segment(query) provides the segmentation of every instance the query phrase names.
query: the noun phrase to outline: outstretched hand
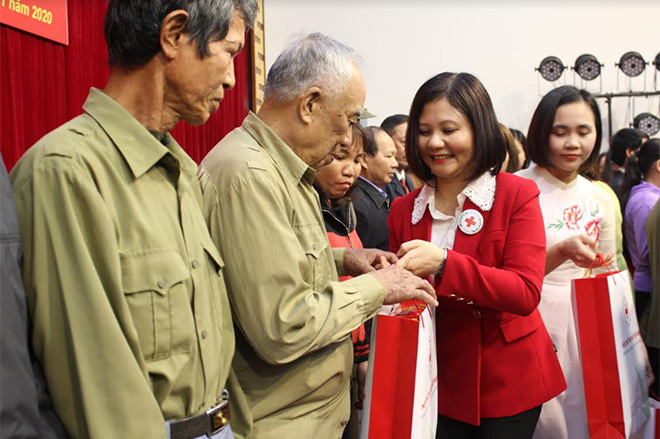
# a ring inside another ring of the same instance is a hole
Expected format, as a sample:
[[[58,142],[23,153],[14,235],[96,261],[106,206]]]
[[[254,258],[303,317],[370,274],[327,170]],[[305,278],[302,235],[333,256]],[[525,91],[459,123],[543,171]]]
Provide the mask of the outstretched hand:
[[[422,240],[413,240],[402,244],[397,254],[400,259],[396,265],[407,270],[420,277],[426,276],[435,273],[439,266],[446,256],[446,250],[432,243]]]

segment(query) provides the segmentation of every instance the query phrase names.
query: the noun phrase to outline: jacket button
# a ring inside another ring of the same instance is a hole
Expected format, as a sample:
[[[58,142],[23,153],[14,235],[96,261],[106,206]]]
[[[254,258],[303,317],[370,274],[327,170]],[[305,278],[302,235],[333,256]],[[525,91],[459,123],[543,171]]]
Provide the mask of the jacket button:
[[[162,289],[163,288],[164,288],[166,283],[165,280],[161,278],[160,280],[159,278],[157,285],[158,283],[158,287]]]
[[[198,265],[199,265],[197,260],[193,260],[191,263],[191,265],[193,269],[198,267]]]
[[[474,316],[479,319],[481,318],[481,312],[478,310],[474,310],[473,313]]]

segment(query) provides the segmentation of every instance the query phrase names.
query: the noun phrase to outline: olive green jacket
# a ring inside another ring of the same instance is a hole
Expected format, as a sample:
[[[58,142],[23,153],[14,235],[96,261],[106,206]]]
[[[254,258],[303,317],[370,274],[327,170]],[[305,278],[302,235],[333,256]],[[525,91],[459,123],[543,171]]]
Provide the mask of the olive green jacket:
[[[168,133],[161,143],[114,100],[93,88],[83,108],[84,113],[45,136],[26,153],[11,172],[24,244],[25,255],[23,277],[30,314],[33,320],[33,347],[44,372],[56,411],[71,438],[165,438],[165,420],[182,418],[201,413],[214,403],[225,385],[234,348],[233,327],[221,270],[223,263],[209,235],[201,208],[201,193],[196,176],[197,166]]]
[[[227,264],[224,270],[235,323],[238,327],[236,351],[232,367],[242,389],[231,388],[235,409],[243,403],[250,411],[233,410],[232,427],[238,437],[266,438],[340,438],[349,416],[349,383],[353,359],[350,332],[376,313],[382,304],[384,288],[373,276],[364,275],[345,282],[338,282],[338,271],[343,272],[343,251],[333,252],[329,245],[317,194],[312,185],[315,173],[267,126],[254,114],[249,114],[241,126],[233,131],[214,148],[202,162],[199,173],[211,234]]]

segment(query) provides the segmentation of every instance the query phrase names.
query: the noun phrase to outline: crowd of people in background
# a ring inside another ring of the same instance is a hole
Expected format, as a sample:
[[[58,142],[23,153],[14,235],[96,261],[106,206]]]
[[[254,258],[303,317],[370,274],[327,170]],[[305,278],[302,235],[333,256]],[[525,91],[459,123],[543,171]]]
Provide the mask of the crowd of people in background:
[[[660,141],[627,127],[613,135],[608,153],[600,154],[603,133],[598,105],[589,93],[569,85],[555,88],[540,100],[526,133],[499,123],[489,93],[474,74],[443,72],[432,77],[418,88],[407,114],[387,116],[380,126],[363,127],[366,96],[360,57],[352,48],[318,32],[302,36],[289,43],[268,72],[263,105],[210,151],[198,166],[168,132],[180,121],[203,125],[235,82],[233,63],[257,14],[255,0],[180,1],[109,2],[104,31],[113,70],[104,90],[92,89],[80,115],[38,141],[2,180],[3,281],[12,287],[2,292],[2,438],[357,438],[365,388],[373,317],[385,306],[416,299],[435,309],[438,357],[438,438],[527,438],[578,439],[589,437],[578,337],[571,309],[571,282],[593,267],[595,272],[629,269],[635,294],[635,306],[649,359],[648,385],[658,395],[660,326]]]

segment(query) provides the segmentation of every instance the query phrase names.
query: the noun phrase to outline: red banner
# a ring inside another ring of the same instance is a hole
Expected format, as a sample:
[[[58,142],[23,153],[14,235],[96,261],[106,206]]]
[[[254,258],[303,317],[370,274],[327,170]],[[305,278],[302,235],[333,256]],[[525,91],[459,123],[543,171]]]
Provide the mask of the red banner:
[[[67,0],[0,0],[0,23],[2,23],[56,42],[68,45],[68,33]]]

